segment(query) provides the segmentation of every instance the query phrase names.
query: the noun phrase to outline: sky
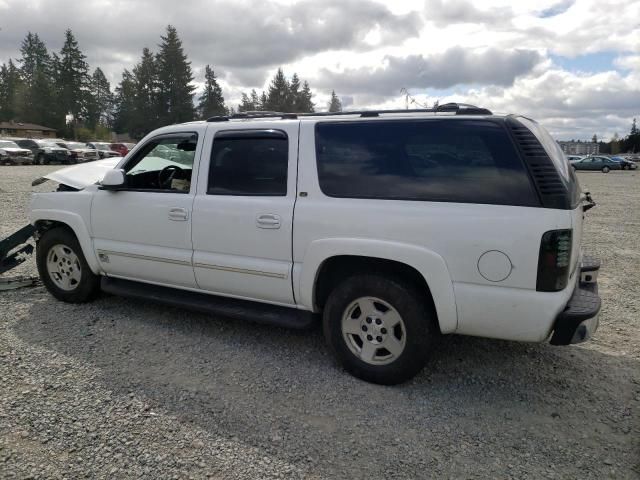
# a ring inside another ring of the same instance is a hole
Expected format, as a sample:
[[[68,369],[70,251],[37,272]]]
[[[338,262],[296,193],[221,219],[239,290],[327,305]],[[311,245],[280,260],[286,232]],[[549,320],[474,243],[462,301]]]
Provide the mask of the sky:
[[[51,51],[60,51],[64,30],[71,27],[92,68],[101,67],[114,87],[120,81],[123,70],[136,64],[144,46],[156,51],[167,23],[176,26],[193,68],[196,85],[201,88],[206,64],[212,65],[220,81],[227,104],[236,106],[242,92],[265,89],[278,66],[290,77],[294,72],[311,83],[317,110],[326,110],[331,90],[335,90],[345,109],[405,108],[407,98],[400,93],[405,88],[410,94],[410,108],[455,101],[486,107],[497,113],[515,113],[529,116],[546,126],[557,139],[609,138],[614,134],[627,135],[634,117],[640,118],[640,0],[483,0],[261,0],[0,0],[0,63],[19,56],[19,45],[28,31],[39,34]]]

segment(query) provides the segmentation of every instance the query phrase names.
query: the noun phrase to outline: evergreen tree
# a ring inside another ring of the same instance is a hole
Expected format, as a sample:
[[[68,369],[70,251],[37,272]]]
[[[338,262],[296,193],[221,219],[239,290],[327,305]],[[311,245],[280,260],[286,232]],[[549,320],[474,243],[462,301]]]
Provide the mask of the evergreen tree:
[[[200,98],[199,104],[197,108],[200,118],[205,119],[212,116],[227,114],[227,110],[221,88],[217,81],[214,71],[209,65],[206,65],[205,70],[205,85],[203,93]]]
[[[303,84],[303,88],[301,92],[301,101],[300,112],[307,113],[311,113],[315,112],[315,106],[312,100],[312,93],[309,85],[306,80]]]
[[[54,98],[53,70],[52,59],[45,44],[38,35],[29,32],[21,44],[20,73],[22,84],[20,89],[21,93],[18,106],[20,120],[44,125],[55,128],[62,128],[64,124],[64,115],[57,115],[57,105]]]
[[[195,88],[191,83],[193,79],[191,64],[183,50],[182,43],[178,36],[177,30],[170,24],[167,28],[166,35],[161,37],[160,50],[156,57],[158,84],[158,111],[161,124],[170,124],[193,120],[195,114],[194,110],[193,99]]]
[[[133,129],[133,121],[135,113],[135,105],[136,83],[132,73],[125,69],[122,75],[122,79],[120,83],[116,88],[115,93],[115,100],[114,129],[120,133],[130,133]]]
[[[252,106],[252,110],[264,110],[263,106],[262,106],[257,93],[253,88],[250,95],[250,101]]]
[[[18,120],[18,107],[19,91],[21,87],[21,82],[19,70],[10,58],[7,64],[3,64],[0,68],[0,121],[5,121]]]
[[[592,138],[592,143],[597,143],[598,139],[597,140],[597,136],[595,133]]]
[[[631,136],[640,134],[640,130],[638,130],[636,122],[636,118],[633,118],[632,126],[630,132],[630,134]]]
[[[267,94],[266,110],[273,111],[282,112],[286,111],[290,100],[290,86],[285,76],[282,68],[278,68],[276,75],[273,78],[269,86]]]
[[[262,92],[259,101],[259,102],[256,107],[257,111],[258,110],[264,111],[267,110],[267,105],[268,99],[266,94],[263,90]]]
[[[340,100],[335,93],[336,92],[332,90],[331,97],[328,107],[328,111],[331,112],[341,112],[342,110],[342,105]]]
[[[301,94],[300,89],[301,86],[299,77],[295,72],[292,77],[291,81],[289,85],[289,98],[287,102],[285,112],[291,112],[296,113],[301,111],[300,108],[301,101],[300,94]]]
[[[87,127],[94,130],[97,125],[105,127],[111,127],[113,119],[113,96],[109,82],[103,72],[100,68],[96,68],[91,78],[91,93],[88,107],[87,122]]]
[[[152,130],[162,125],[167,124],[165,120],[160,118],[160,114],[163,113],[159,107],[159,81],[156,61],[153,54],[149,49],[144,47],[140,62],[133,69],[133,107],[129,121],[129,133],[135,138],[141,138]]]
[[[247,94],[243,92],[241,95],[241,101],[239,105],[238,106],[238,111],[241,112],[251,111],[254,110],[253,105],[251,102],[250,98]]]
[[[58,57],[54,57],[55,69],[56,101],[59,106],[58,114],[62,117],[67,114],[73,114],[76,123],[86,116],[88,101],[90,97],[90,82],[89,69],[85,56],[79,48],[78,43],[71,30],[67,29],[65,33],[65,41]]]

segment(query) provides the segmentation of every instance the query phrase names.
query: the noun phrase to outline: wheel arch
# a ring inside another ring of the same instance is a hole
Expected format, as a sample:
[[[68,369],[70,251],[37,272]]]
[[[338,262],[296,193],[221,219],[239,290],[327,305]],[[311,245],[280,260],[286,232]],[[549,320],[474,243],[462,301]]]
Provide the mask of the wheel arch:
[[[82,219],[79,215],[73,213],[54,210],[44,211],[32,212],[31,219],[32,223],[36,229],[36,238],[39,238],[45,232],[54,228],[60,227],[65,228],[72,232],[79,242],[83,254],[91,270],[95,274],[100,274],[101,271],[98,260],[92,247],[92,242],[88,231]]]
[[[301,267],[296,297],[303,306],[315,312],[321,311],[332,286],[341,278],[352,273],[363,271],[381,271],[385,273],[402,275],[420,287],[434,307],[439,327],[442,333],[452,333],[457,327],[457,315],[453,285],[444,259],[434,252],[421,247],[395,242],[364,239],[325,239],[313,242],[308,249]]]

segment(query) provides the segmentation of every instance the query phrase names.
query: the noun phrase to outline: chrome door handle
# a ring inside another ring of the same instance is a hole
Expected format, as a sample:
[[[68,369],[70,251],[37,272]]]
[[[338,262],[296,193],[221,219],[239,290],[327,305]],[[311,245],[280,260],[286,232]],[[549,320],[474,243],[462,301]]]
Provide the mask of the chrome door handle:
[[[175,221],[184,221],[188,220],[189,216],[189,214],[187,210],[183,208],[176,207],[172,207],[169,211],[168,216],[170,220]]]
[[[270,229],[279,229],[281,225],[280,216],[275,214],[259,214],[256,219],[256,223],[259,228]]]

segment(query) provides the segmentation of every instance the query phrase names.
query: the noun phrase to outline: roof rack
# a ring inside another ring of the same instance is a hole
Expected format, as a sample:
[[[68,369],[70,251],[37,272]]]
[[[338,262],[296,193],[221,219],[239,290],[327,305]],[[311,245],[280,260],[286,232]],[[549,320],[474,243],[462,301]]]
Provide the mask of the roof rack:
[[[378,117],[382,114],[432,113],[449,112],[459,115],[493,115],[490,110],[472,105],[460,103],[447,103],[431,109],[415,109],[367,110],[332,112],[300,113],[291,113],[268,111],[247,111],[225,116],[214,116],[207,119],[207,122],[218,122],[227,121],[235,119],[256,119],[265,118],[296,119],[302,117],[319,117],[353,115],[358,115],[363,118],[370,117]]]

